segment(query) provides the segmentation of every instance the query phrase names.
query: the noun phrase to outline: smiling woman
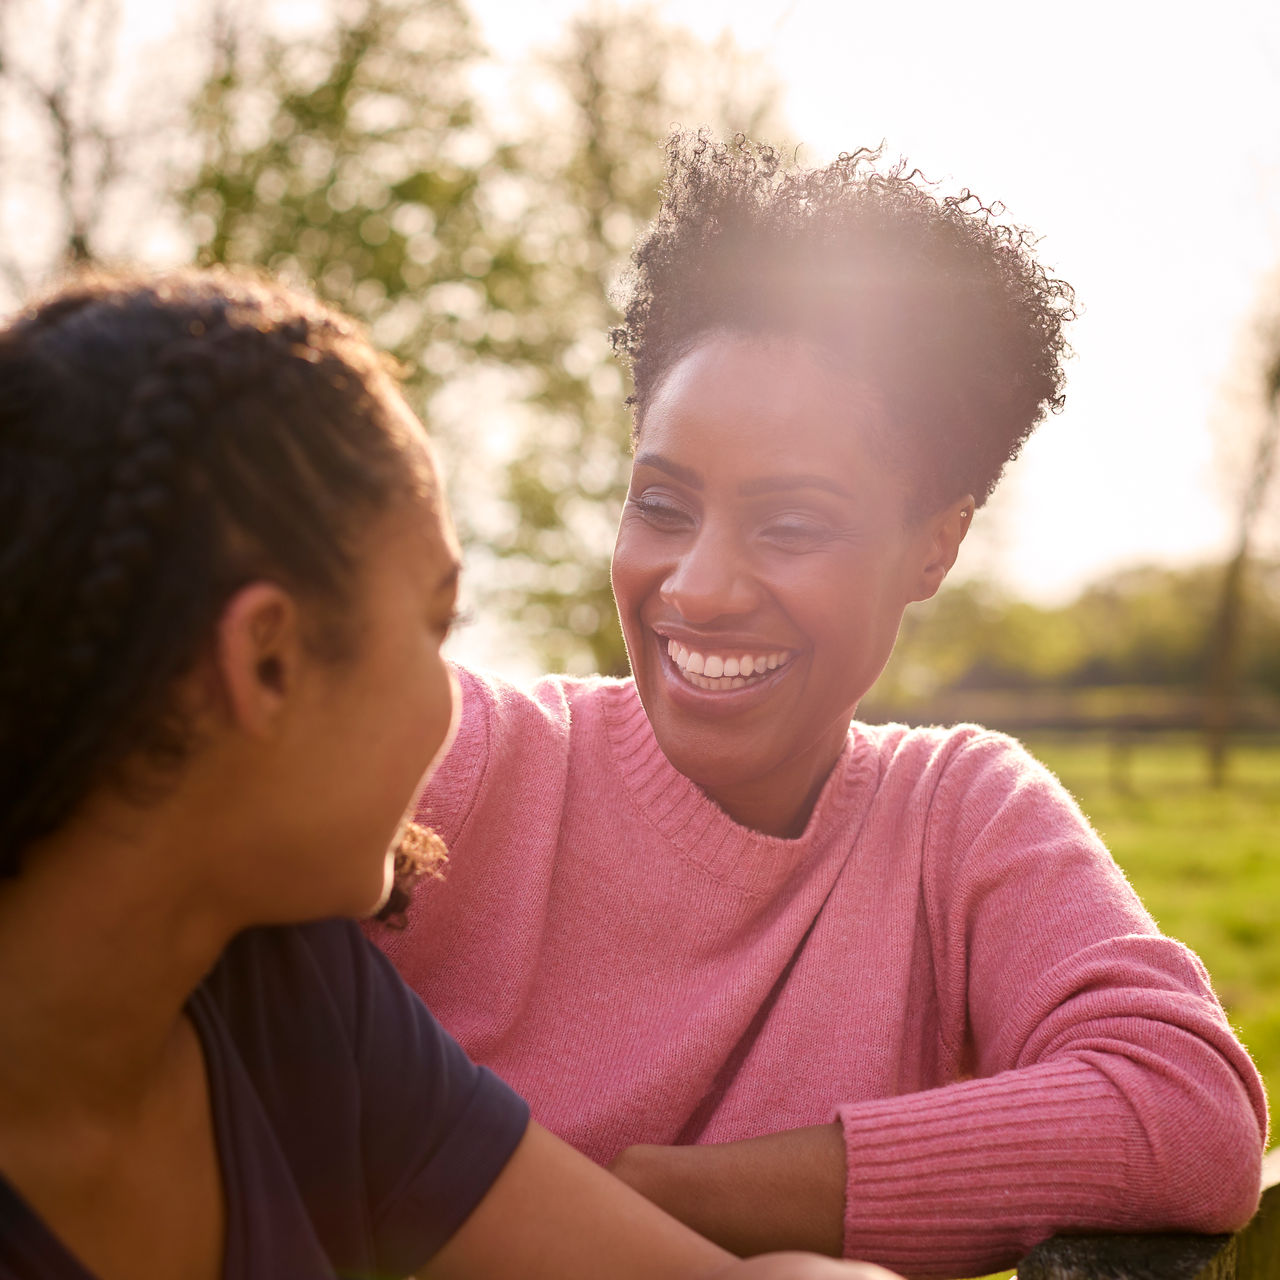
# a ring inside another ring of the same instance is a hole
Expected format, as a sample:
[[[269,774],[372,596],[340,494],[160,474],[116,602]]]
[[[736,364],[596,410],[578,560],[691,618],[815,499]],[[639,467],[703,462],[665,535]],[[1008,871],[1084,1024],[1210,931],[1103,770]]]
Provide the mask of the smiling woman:
[[[915,730],[859,723],[855,710],[889,655],[905,607],[936,592],[1003,469],[1047,411],[1059,406],[1071,291],[1034,261],[1031,238],[965,193],[950,199],[863,151],[816,171],[790,170],[765,146],[675,137],[661,212],[636,249],[614,342],[633,370],[636,456],[613,563],[614,589],[634,675],[632,681],[545,679],[528,692],[464,670],[460,733],[420,807],[452,847],[450,876],[415,895],[406,932],[378,940],[468,1050],[519,1085],[542,1123],[735,1252],[797,1246],[875,1259],[912,1275],[974,1275],[1005,1266],[1058,1230],[1232,1230],[1253,1212],[1265,1115],[1260,1084],[1194,956],[1159,932],[1066,792],[1012,740],[969,726]]]

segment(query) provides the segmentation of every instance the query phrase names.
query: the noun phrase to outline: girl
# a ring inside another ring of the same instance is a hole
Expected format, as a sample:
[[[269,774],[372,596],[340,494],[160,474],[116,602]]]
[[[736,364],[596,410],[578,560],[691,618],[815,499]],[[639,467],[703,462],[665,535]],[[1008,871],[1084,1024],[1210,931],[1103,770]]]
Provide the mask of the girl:
[[[392,848],[423,863],[432,841],[401,821],[419,780],[451,734],[455,689],[439,651],[453,617],[458,550],[429,444],[370,349],[339,316],[276,288],[223,277],[183,275],[152,283],[125,280],[78,283],[18,316],[0,334],[0,1276],[5,1280],[256,1280],[335,1276],[545,1277],[753,1275],[532,1123],[524,1103],[486,1069],[474,1068],[347,919],[377,908],[391,888]],[[822,1277],[825,1263],[793,1257],[764,1261],[759,1276]]]

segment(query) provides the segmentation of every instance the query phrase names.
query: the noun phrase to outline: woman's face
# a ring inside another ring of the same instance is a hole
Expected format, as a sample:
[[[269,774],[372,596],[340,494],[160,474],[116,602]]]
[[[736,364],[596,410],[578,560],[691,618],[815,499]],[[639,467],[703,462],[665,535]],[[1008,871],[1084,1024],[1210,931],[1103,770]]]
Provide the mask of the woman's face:
[[[666,757],[738,821],[773,834],[798,835],[846,736],[849,720],[889,656],[905,605],[937,589],[926,568],[936,551],[932,528],[907,520],[907,481],[876,458],[866,439],[876,419],[871,395],[818,363],[802,344],[789,340],[711,334],[669,370],[646,410],[613,560],[613,586],[638,690]]]

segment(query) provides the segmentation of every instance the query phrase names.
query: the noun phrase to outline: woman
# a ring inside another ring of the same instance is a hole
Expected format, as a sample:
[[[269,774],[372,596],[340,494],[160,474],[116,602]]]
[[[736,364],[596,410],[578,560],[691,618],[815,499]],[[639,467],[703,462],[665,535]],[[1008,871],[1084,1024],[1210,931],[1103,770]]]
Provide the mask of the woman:
[[[912,1275],[974,1275],[1005,1266],[1058,1230],[1233,1230],[1255,1207],[1265,1118],[1262,1088],[1193,955],[1160,934],[1066,792],[1010,739],[972,727],[917,730],[857,723],[856,707],[888,659],[905,606],[935,593],[1005,465],[1059,394],[1071,291],[1034,262],[1028,238],[969,196],[940,200],[920,179],[859,152],[818,170],[785,172],[769,148],[675,138],[662,210],[636,250],[614,343],[634,373],[634,467],[613,561],[613,585],[634,675],[631,681],[544,679],[529,693],[466,672],[459,739],[421,804],[452,850],[450,876],[416,895],[407,931],[380,939],[390,957],[472,1055],[516,1084],[542,1122],[680,1217],[739,1253],[792,1245],[870,1258]]]
[[[440,655],[458,589],[458,551],[429,444],[371,351],[342,318],[274,287],[189,274],[157,282],[103,281],[73,285],[0,329],[0,1059],[0,1276],[5,1280],[130,1280],[418,1275],[448,1277],[755,1276],[541,1129],[506,1085],[470,1064],[348,919],[386,899],[394,845],[411,854],[402,815],[453,724],[453,681]],[[792,1257],[762,1261],[759,1277],[835,1277],[829,1262]]]

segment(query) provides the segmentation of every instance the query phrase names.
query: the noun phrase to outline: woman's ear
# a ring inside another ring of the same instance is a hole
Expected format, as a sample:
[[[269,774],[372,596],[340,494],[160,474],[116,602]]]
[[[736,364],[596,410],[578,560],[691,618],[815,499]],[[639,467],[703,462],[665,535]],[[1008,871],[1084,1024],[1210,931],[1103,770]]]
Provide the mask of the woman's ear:
[[[919,601],[931,598],[938,590],[957,557],[960,545],[971,526],[976,506],[973,496],[966,494],[940,511],[926,522],[923,530],[925,555],[912,600]]]
[[[269,582],[254,582],[237,591],[226,604],[218,623],[216,661],[230,718],[240,728],[254,737],[265,738],[273,736],[297,688],[304,654],[297,605],[293,597],[279,585]]]

